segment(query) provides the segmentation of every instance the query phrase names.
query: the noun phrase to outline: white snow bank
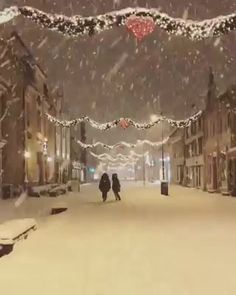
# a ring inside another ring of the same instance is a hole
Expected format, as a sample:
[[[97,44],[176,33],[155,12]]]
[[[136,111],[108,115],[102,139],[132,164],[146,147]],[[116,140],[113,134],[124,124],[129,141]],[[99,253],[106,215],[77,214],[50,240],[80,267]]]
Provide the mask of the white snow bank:
[[[50,184],[48,185],[36,186],[31,188],[32,190],[32,192],[36,193],[40,193],[39,194],[43,191],[47,191],[51,189],[52,187],[52,185]]]
[[[18,239],[27,232],[32,229],[35,229],[37,224],[35,220],[30,218],[25,218],[27,219],[17,219],[8,221],[0,225],[0,244],[4,245],[5,244],[14,244],[16,241]]]

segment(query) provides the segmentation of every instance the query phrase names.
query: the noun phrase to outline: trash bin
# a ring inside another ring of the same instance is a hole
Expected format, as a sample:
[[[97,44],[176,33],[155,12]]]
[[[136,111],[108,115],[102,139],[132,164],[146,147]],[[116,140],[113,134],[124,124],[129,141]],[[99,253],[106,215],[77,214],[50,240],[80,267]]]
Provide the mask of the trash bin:
[[[161,184],[161,194],[167,196],[168,196],[168,182],[164,181],[162,181]]]
[[[74,192],[80,192],[80,181],[78,180],[72,180],[71,182],[72,186],[71,184],[72,190]]]

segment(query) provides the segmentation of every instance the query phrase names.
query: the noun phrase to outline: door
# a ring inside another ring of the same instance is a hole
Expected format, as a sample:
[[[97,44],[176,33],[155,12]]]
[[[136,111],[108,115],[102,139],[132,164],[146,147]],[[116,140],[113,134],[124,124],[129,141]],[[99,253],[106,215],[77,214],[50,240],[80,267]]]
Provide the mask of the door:
[[[37,158],[39,173],[38,172],[39,177],[39,181],[38,179],[39,185],[42,185],[44,182],[44,167],[43,154],[42,152],[38,152],[37,154]]]
[[[217,181],[217,159],[215,156],[213,159],[213,165],[212,167],[213,171],[213,175],[212,175],[213,177],[212,182],[214,191],[215,190],[219,189],[218,188]]]

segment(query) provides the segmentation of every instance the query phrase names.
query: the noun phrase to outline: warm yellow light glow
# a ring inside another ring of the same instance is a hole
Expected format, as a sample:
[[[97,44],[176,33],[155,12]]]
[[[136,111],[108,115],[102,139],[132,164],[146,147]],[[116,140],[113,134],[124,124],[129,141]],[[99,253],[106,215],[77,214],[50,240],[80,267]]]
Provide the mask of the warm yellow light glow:
[[[157,121],[159,118],[159,116],[155,114],[153,114],[150,116],[150,120],[153,122]]]
[[[53,158],[52,160],[52,157],[47,157],[47,162],[52,162]]]
[[[27,159],[29,159],[31,157],[31,153],[29,151],[25,151],[24,153],[24,157]]]

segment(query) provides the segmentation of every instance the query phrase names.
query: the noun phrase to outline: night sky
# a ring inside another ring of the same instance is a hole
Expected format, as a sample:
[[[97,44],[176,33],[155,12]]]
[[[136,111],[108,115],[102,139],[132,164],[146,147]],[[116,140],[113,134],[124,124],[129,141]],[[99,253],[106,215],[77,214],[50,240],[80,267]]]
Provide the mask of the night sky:
[[[137,42],[132,34],[124,27],[111,30],[92,37],[80,37],[76,39],[70,39],[56,33],[41,29],[29,21],[19,17],[14,22],[15,27],[47,73],[50,87],[53,91],[58,87],[63,88],[66,98],[69,102],[71,118],[87,114],[93,118],[102,121],[112,120],[116,117],[129,116],[139,121],[148,120],[151,114],[160,111],[159,105],[165,114],[173,118],[181,119],[193,112],[192,104],[198,109],[203,107],[207,89],[207,78],[209,65],[213,67],[219,92],[223,91],[230,85],[236,82],[236,32],[218,39],[205,40],[200,42],[193,42],[184,38],[169,36],[157,27],[153,33],[141,42]],[[54,1],[44,0],[30,0],[20,1],[0,0],[0,9],[13,4],[34,6],[46,11],[71,15],[77,14],[86,15],[93,15],[131,6],[156,7],[172,16],[181,17],[188,15],[188,18],[197,20],[209,18],[231,13],[236,11],[236,0],[230,0],[154,0],[147,1],[111,0],[58,0]],[[115,143],[118,137],[123,140],[133,141],[138,138],[148,137],[154,140],[158,140],[158,128],[147,133],[129,129],[125,131],[117,130],[103,134],[96,132],[96,138],[109,143]],[[5,28],[1,27],[1,34],[5,33],[10,25],[8,24]]]

